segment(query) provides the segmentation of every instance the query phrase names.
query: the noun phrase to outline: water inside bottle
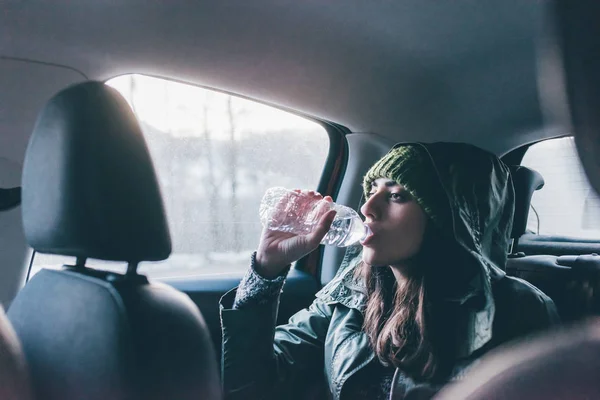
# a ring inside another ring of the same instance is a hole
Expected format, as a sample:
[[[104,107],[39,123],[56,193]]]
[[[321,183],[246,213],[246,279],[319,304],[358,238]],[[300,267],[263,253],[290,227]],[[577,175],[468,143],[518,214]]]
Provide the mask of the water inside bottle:
[[[368,227],[358,222],[351,215],[345,218],[335,218],[329,231],[320,243],[327,245],[331,245],[341,247],[345,247],[365,239],[369,233]]]

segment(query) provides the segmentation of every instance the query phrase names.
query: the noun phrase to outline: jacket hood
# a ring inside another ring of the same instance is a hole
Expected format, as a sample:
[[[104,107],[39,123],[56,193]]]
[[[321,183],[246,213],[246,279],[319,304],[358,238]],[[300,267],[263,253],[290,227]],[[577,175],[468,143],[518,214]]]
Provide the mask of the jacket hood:
[[[479,349],[491,339],[492,326],[495,309],[490,282],[503,277],[510,241],[514,210],[514,191],[509,169],[497,156],[475,146],[459,143],[405,143],[397,145],[371,168],[365,177],[365,192],[370,191],[370,182],[380,177],[392,179],[406,187],[414,196],[426,212],[446,243],[444,250],[451,249],[449,254],[439,254],[440,249],[430,248],[421,250],[436,256],[444,265],[437,269],[435,289],[441,300],[459,305],[464,312],[465,325],[457,337],[463,338],[457,344],[460,356],[467,356]],[[361,250],[359,246],[348,249],[337,276],[316,295],[322,299],[331,302],[337,302],[362,310],[366,301],[366,287],[356,279],[351,271],[359,263]],[[405,162],[407,157],[417,158],[419,162]],[[399,154],[405,157],[399,160]]]

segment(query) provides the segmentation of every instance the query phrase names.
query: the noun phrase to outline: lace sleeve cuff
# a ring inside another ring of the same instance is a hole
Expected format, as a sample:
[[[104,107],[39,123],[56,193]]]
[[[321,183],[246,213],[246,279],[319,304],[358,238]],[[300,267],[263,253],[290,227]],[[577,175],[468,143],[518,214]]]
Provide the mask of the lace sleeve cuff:
[[[251,305],[266,304],[277,298],[282,290],[289,268],[283,271],[282,274],[273,279],[264,278],[257,273],[255,269],[256,261],[256,251],[251,255],[251,266],[248,270],[238,286],[233,307],[233,309],[239,309]]]

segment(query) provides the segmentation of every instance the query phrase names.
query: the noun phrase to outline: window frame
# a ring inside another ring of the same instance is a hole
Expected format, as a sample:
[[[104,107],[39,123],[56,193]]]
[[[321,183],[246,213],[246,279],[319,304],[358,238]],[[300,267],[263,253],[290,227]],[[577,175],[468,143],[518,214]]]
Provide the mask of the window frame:
[[[335,201],[337,197],[347,166],[349,156],[348,149],[348,145],[345,135],[351,132],[349,129],[341,125],[330,122],[317,120],[313,118],[312,120],[324,127],[328,135],[330,142],[329,150],[317,189],[319,193],[331,196]],[[308,273],[319,282],[321,274],[322,267],[324,246],[319,246],[316,250],[305,256],[296,262],[295,269]]]

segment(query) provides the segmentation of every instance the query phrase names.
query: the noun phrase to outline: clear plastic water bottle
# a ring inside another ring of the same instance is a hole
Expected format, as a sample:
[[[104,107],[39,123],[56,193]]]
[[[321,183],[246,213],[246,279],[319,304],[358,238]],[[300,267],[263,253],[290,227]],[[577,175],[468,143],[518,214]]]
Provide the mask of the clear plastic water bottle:
[[[345,247],[366,239],[371,233],[369,227],[363,223],[356,211],[348,207],[323,200],[316,200],[309,196],[281,187],[275,187],[267,190],[261,202],[259,213],[262,224],[269,229],[297,234],[309,234],[316,226],[321,216],[329,210],[334,208],[337,212],[330,229],[321,242],[321,244]]]

